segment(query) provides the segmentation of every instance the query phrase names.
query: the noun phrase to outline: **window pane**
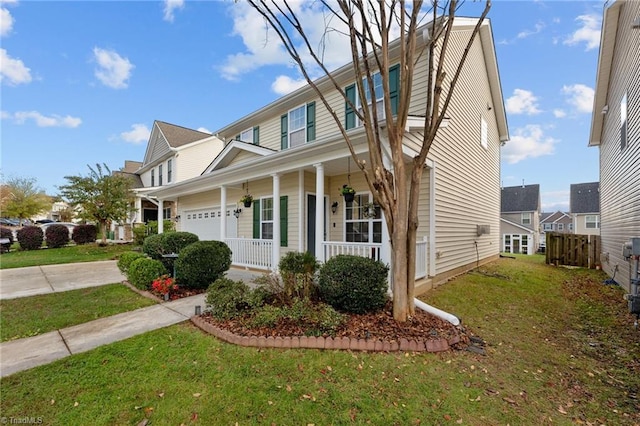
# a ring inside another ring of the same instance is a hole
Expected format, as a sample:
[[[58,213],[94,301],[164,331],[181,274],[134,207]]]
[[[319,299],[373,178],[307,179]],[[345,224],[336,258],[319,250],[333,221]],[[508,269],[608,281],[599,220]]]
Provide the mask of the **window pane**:
[[[348,242],[369,242],[368,235],[369,231],[368,222],[350,222],[346,224],[346,238]]]
[[[271,198],[264,198],[266,199],[262,199],[261,205],[262,215],[262,220],[265,221],[272,221],[273,219],[273,199]]]
[[[251,128],[241,132],[240,137],[240,139],[241,141],[253,143],[253,129]]]
[[[262,229],[261,238],[264,239],[272,239],[273,237],[273,224],[272,222],[270,223],[263,223],[262,225]]]
[[[306,133],[305,129],[303,129],[290,133],[290,147],[294,147],[302,145],[304,145],[306,141],[305,142],[306,137]]]
[[[290,132],[305,128],[305,105],[289,112],[289,128]]]

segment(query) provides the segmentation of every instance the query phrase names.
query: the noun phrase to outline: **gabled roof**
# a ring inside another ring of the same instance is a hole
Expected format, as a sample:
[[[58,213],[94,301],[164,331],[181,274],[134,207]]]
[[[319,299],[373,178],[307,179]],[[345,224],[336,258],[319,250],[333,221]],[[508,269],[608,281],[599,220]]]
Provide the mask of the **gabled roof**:
[[[237,140],[231,140],[223,149],[210,164],[201,175],[206,174],[221,168],[227,167],[240,152],[249,152],[254,154],[257,156],[265,156],[278,151],[276,151],[253,144]]]
[[[533,233],[535,231],[531,228],[529,228],[521,224],[502,218],[500,218],[500,221],[520,229],[529,233]]]
[[[540,200],[540,189],[539,184],[534,184],[528,185],[501,188],[501,213],[512,212],[530,212],[539,210]]]
[[[600,201],[599,182],[590,182],[592,183],[571,184],[570,189],[570,209],[572,213],[596,213],[600,211]]]
[[[210,137],[211,134],[168,123],[160,121],[155,121],[155,123],[162,133],[165,139],[171,148],[177,148],[190,143]]]
[[[567,213],[559,211],[558,211],[551,213],[545,212],[541,213],[541,218],[540,222],[541,224],[546,223],[554,223],[562,219],[566,218],[570,220],[571,220],[571,218]]]

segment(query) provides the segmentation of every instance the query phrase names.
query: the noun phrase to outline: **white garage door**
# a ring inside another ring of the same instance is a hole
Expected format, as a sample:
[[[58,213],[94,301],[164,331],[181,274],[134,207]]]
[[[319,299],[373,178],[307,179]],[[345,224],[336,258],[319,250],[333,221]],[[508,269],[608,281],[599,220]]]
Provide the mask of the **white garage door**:
[[[180,213],[181,221],[181,230],[193,233],[197,235],[201,241],[208,240],[221,240],[220,233],[221,209],[218,207],[213,207],[209,208],[189,210],[185,210]],[[227,209],[226,213],[227,217],[227,237],[237,237],[237,219],[232,213],[235,206],[231,205]]]

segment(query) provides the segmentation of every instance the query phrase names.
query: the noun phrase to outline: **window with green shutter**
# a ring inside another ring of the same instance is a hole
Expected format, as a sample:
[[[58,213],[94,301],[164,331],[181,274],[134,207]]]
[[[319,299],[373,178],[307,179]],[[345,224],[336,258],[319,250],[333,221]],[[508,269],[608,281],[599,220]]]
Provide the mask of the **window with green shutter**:
[[[380,73],[376,73],[372,75],[374,90],[373,95],[369,91],[369,86],[365,78],[363,82],[365,93],[365,97],[369,105],[375,106],[377,113],[378,119],[384,119],[384,109],[383,102],[382,83]],[[393,115],[397,114],[399,95],[399,63],[389,68],[389,80],[391,108]],[[362,125],[356,116],[355,112],[351,107],[349,103],[345,101],[345,127],[347,130]],[[345,95],[360,111],[360,99],[356,95],[356,89],[355,84],[345,87]]]
[[[255,145],[259,145],[259,126],[255,126],[253,129],[253,144]]]
[[[347,130],[355,127],[355,112],[351,106],[349,102],[345,101],[345,127]],[[345,88],[345,95],[349,101],[354,105],[356,104],[356,94],[355,83]]]
[[[306,138],[307,142],[314,141],[316,136],[315,127],[315,102],[307,103],[306,112]]]
[[[253,202],[253,239],[273,239],[273,198],[263,198]],[[288,196],[280,196],[280,243],[281,247],[288,247]]]
[[[308,142],[315,140],[316,135],[315,128],[315,101],[292,109],[288,113],[281,116],[281,150],[302,145]]]

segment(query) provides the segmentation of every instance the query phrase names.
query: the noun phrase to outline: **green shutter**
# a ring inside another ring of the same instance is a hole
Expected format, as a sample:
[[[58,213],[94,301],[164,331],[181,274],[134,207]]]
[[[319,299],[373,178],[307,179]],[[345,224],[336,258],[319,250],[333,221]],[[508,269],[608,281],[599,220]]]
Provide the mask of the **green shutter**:
[[[345,101],[345,126],[347,130],[355,127],[355,111],[351,107],[348,102]],[[345,95],[349,101],[351,101],[354,106],[355,104],[355,99],[356,91],[355,84],[348,86],[345,90]]]
[[[395,115],[397,114],[398,105],[399,97],[399,64],[396,64],[389,69],[389,76],[390,98],[392,114]]]
[[[281,116],[281,150],[287,149],[288,147],[288,116],[289,115],[285,114]]]
[[[259,126],[257,126],[253,128],[253,144],[255,145],[259,145]]]
[[[236,135],[234,139],[240,141],[241,139],[241,135],[239,134],[237,135]]]
[[[288,196],[281,196],[280,199],[280,247],[288,247]]]
[[[255,239],[259,239],[261,238],[260,231],[260,201],[258,200],[254,200],[252,205],[253,207],[253,238]]]
[[[306,116],[307,121],[306,126],[307,142],[314,141],[316,136],[315,127],[315,102],[307,103]]]

